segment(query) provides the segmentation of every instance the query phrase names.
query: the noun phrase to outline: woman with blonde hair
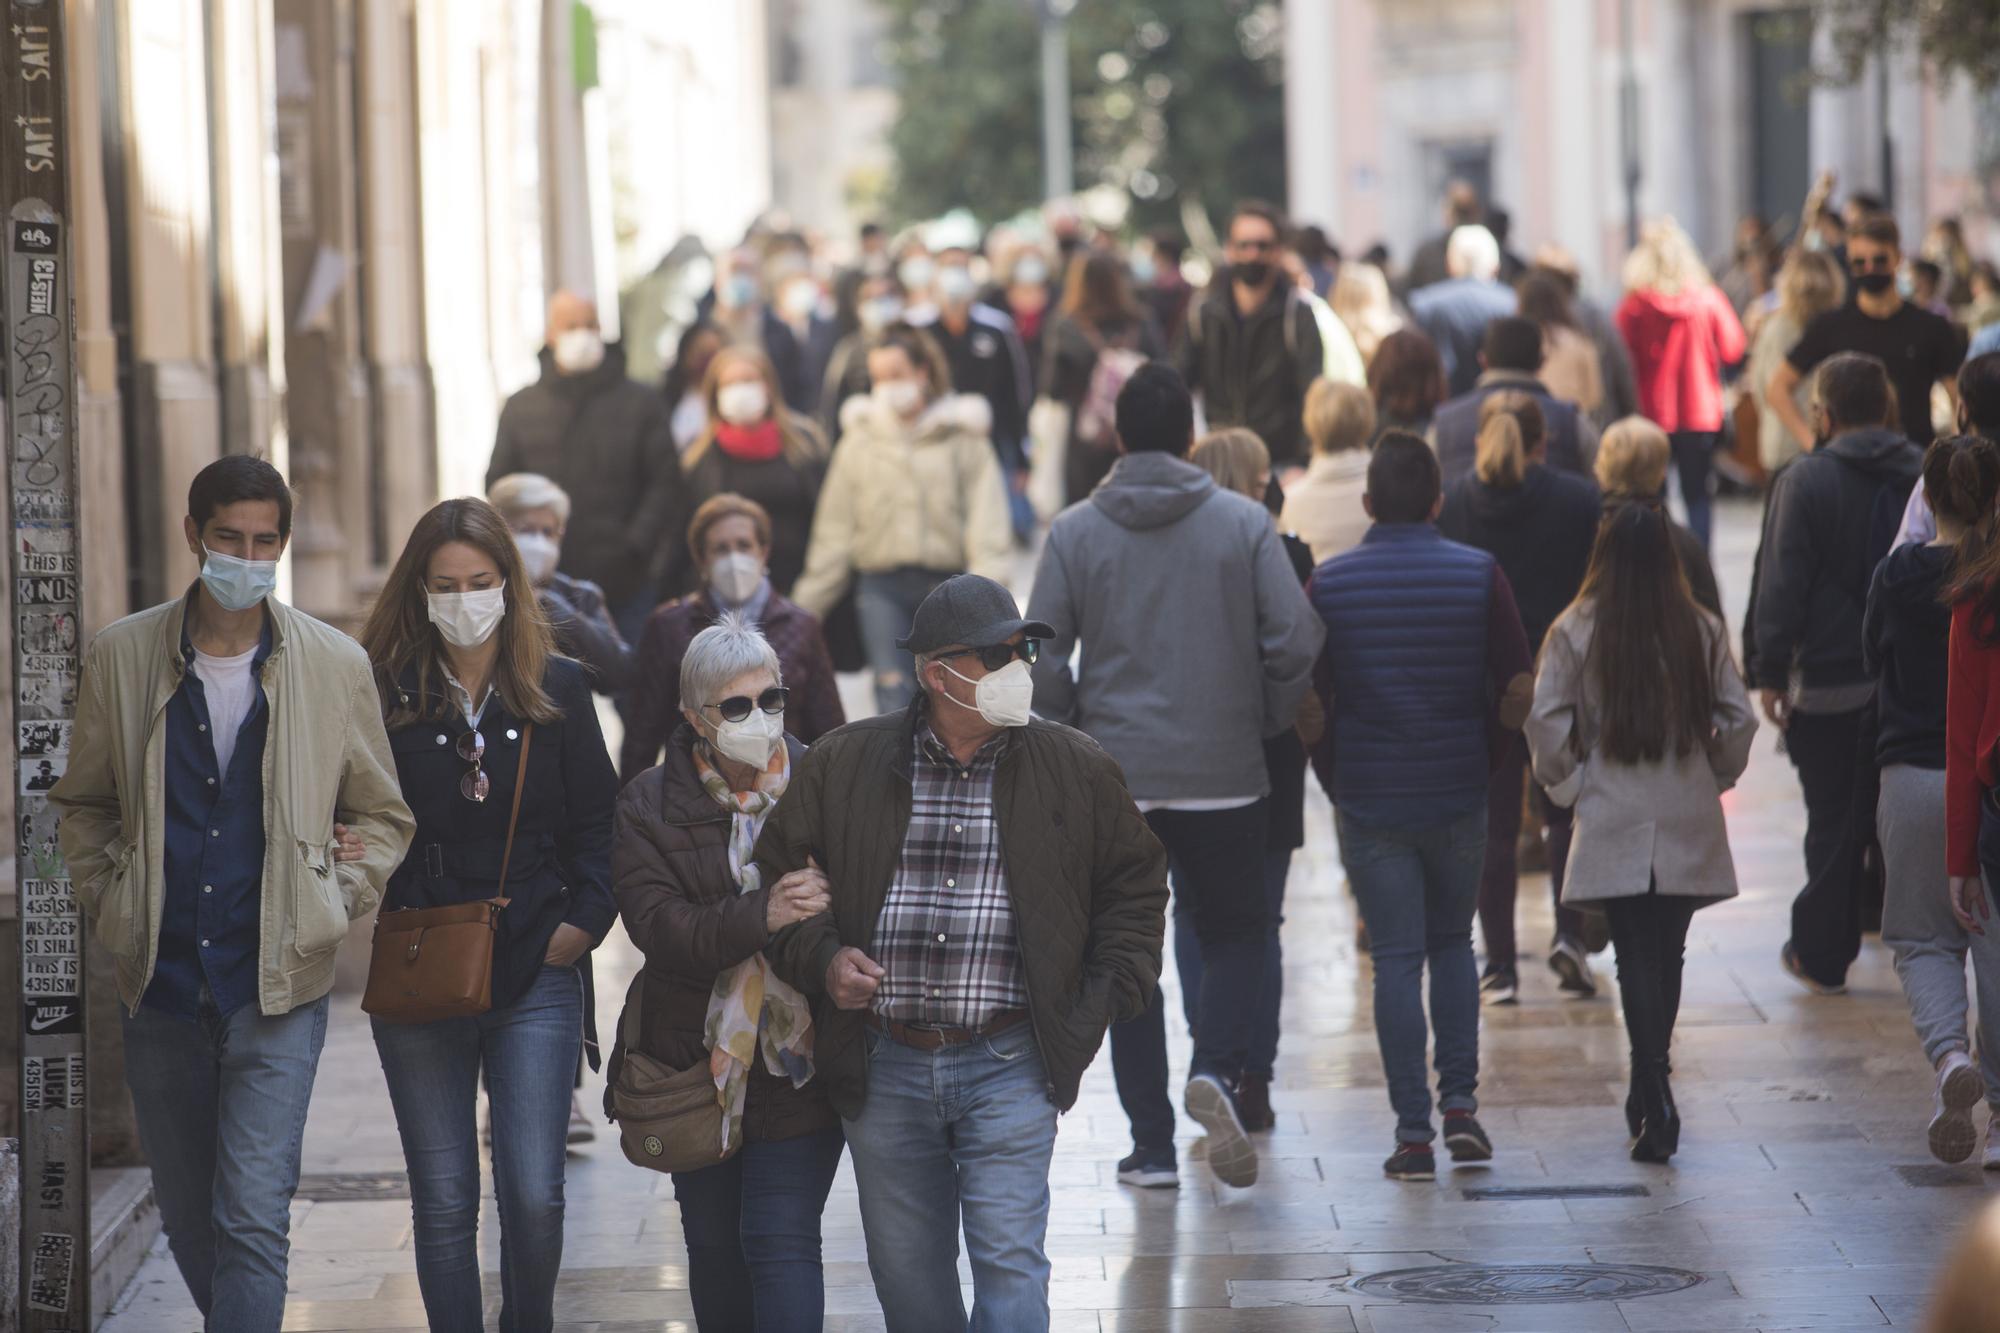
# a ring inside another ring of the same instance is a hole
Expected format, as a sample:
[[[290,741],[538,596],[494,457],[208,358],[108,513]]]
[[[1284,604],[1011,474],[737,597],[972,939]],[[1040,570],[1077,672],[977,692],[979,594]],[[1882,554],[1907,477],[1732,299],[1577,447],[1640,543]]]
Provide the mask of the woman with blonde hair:
[[[1712,459],[1726,413],[1720,379],[1723,368],[1743,360],[1746,348],[1745,332],[1729,299],[1713,281],[1688,236],[1672,218],[1650,223],[1623,268],[1626,294],[1614,317],[1632,357],[1642,413],[1668,433],[1691,528],[1706,548],[1710,541],[1712,522]]]
[[[769,578],[778,593],[788,595],[803,569],[817,500],[828,467],[829,451],[817,424],[785,406],[774,365],[760,349],[738,346],[723,349],[710,362],[702,388],[710,423],[683,456],[690,512],[720,493],[738,495],[758,503],[768,516],[770,525]],[[687,589],[690,567],[681,565],[681,576],[668,585],[678,592]]]
[[[1613,423],[1602,436],[1593,466],[1606,509],[1637,502],[1664,511],[1665,483],[1672,450],[1667,436],[1657,425],[1642,416],[1630,416]],[[1688,529],[1669,520],[1669,533],[1696,603],[1718,617],[1723,616],[1719,588],[1707,548]]]
[[[616,782],[583,667],[558,653],[509,526],[484,499],[444,500],[418,521],[360,636],[373,668],[401,788],[418,824],[410,855],[389,880],[382,911],[435,908],[504,898],[492,946],[491,1007],[476,1015],[415,1022],[371,1020],[410,1179],[416,1273],[432,1330],[481,1330],[484,1304],[477,1232],[481,1194],[476,1099],[483,1080],[490,1098],[493,1181],[501,1228],[501,1328],[549,1330],[564,1231],[563,1183],[572,1080],[581,1049],[597,1064],[590,954],[617,919],[609,866]]]
[[[1547,432],[1542,410],[1533,395],[1501,390],[1482,405],[1474,471],[1448,489],[1437,525],[1446,538],[1492,553],[1513,589],[1531,654],[1538,652],[1550,625],[1577,594],[1587,568],[1600,514],[1599,492],[1588,480],[1546,466]],[[1518,849],[1527,758],[1524,742],[1512,736],[1489,781],[1487,850],[1479,898],[1479,913],[1487,954],[1481,989],[1487,1004],[1510,1004],[1519,997],[1518,956],[1514,925],[1518,880]],[[1558,907],[1555,938],[1548,962],[1566,993],[1585,997],[1595,994],[1579,917]],[[1569,831],[1566,813],[1537,791],[1548,824],[1551,886],[1560,902]]]
[[[1376,352],[1385,338],[1404,327],[1404,319],[1397,313],[1386,276],[1378,266],[1360,261],[1341,264],[1330,299],[1331,306],[1353,337],[1364,364],[1372,363]]]
[[[1766,404],[1772,378],[1813,319],[1845,301],[1846,279],[1832,257],[1825,253],[1796,248],[1788,255],[1776,279],[1777,306],[1758,327],[1743,380],[1759,410],[1759,459],[1767,472],[1774,473],[1802,451],[1778,414]],[[1811,377],[1801,377],[1793,392],[1801,415],[1810,417]]]
[[[1262,986],[1256,995],[1250,1041],[1237,1094],[1238,1110],[1246,1129],[1260,1131],[1276,1125],[1269,1098],[1277,1051],[1282,990],[1281,914],[1291,861],[1304,842],[1304,806],[1308,744],[1301,733],[1317,738],[1325,719],[1317,695],[1308,692],[1296,726],[1263,741],[1270,787],[1268,832],[1262,878],[1268,909]],[[1268,448],[1255,432],[1239,427],[1215,431],[1197,442],[1188,460],[1209,473],[1220,487],[1269,505],[1272,466]],[[1191,1031],[1198,1015],[1203,967],[1199,940],[1191,913],[1183,910],[1177,897],[1174,919],[1176,957],[1182,984],[1184,1011]],[[1315,568],[1312,553],[1299,537],[1280,533],[1283,547],[1302,589]],[[1340,385],[1351,392],[1366,394],[1356,386]]]
[[[1377,418],[1374,400],[1366,388],[1319,378],[1309,387],[1304,408],[1304,427],[1313,453],[1304,476],[1287,491],[1278,526],[1284,531],[1297,534],[1307,545],[1316,564],[1357,546],[1372,522],[1361,503]]]

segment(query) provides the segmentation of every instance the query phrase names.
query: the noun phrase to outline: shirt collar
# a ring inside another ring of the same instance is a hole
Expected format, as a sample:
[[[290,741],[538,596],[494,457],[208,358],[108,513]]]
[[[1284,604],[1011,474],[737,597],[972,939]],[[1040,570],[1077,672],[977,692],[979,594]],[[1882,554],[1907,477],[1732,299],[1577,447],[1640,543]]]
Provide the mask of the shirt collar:
[[[272,653],[274,645],[273,627],[271,615],[267,607],[263,613],[259,643],[252,661],[252,673],[260,671]],[[188,619],[183,617],[181,626],[180,645],[181,661],[186,668],[194,664],[197,653],[192,643]]]
[[[1007,728],[980,747],[968,764],[961,764],[953,753],[938,737],[927,721],[916,728],[916,747],[918,760],[957,770],[981,769],[996,765],[1014,729]]]

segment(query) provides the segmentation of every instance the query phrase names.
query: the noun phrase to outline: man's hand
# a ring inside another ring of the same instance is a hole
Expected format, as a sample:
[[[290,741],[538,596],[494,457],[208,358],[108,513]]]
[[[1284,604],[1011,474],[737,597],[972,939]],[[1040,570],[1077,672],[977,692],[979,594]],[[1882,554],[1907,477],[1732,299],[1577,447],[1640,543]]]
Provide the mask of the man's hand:
[[[558,967],[567,967],[578,961],[593,945],[592,937],[582,929],[566,923],[558,925],[551,939],[543,961],[543,966]]]
[[[1961,927],[1974,934],[1985,935],[1984,927],[1981,923],[1991,919],[1991,910],[1982,877],[1976,875],[1971,877],[1951,876],[1948,882],[1951,910]]]
[[[1759,689],[1758,695],[1762,711],[1769,722],[1781,731],[1787,730],[1793,709],[1788,693],[1770,689]]]
[[[878,989],[886,972],[860,949],[849,946],[838,950],[826,972],[826,991],[839,1009],[858,1010],[866,1008]]]
[[[773,885],[767,897],[766,930],[774,933],[786,926],[826,911],[830,905],[830,885],[824,873],[816,864],[809,861],[808,868],[789,873]]]

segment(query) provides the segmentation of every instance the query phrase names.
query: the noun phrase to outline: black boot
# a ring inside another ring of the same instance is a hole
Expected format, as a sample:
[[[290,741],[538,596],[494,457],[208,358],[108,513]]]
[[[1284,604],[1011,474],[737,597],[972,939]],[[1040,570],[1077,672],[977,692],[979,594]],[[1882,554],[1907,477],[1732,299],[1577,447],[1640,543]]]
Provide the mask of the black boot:
[[[1638,1072],[1639,1094],[1643,1124],[1637,1140],[1630,1151],[1634,1161],[1660,1163],[1668,1162],[1677,1150],[1680,1130],[1680,1120],[1669,1083],[1667,1062],[1662,1059],[1647,1060]]]
[[[1624,1109],[1629,1135],[1633,1140],[1640,1136],[1644,1122],[1641,1092],[1641,1079],[1642,1059],[1636,1055],[1630,1058],[1631,1075]],[[1671,1074],[1670,1062],[1666,1071]]]

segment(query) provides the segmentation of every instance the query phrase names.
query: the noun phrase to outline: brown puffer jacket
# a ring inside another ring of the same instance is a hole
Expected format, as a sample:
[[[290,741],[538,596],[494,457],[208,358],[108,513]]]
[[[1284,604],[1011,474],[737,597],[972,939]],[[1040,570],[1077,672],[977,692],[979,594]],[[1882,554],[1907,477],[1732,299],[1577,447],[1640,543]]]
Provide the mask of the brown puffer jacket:
[[[1062,1111],[1070,1107],[1111,1022],[1140,1015],[1154,993],[1160,971],[1167,899],[1166,854],[1132,801],[1117,763],[1089,737],[1067,727],[1037,719],[1016,731],[997,767],[994,804],[1029,996],[1030,1017],[1049,1078],[1047,1096]],[[790,790],[765,826],[756,851],[768,883],[816,858],[831,880],[832,912],[784,928],[765,949],[778,974],[814,1000],[817,1077],[836,1110],[851,1118],[859,1114],[866,1095],[865,1012],[840,1010],[825,997],[824,973],[841,947],[869,948],[911,818],[914,729],[925,715],[921,696],[907,711],[851,724],[822,738],[794,769]]]
[[[731,815],[700,785],[692,756],[693,731],[684,724],[668,743],[666,761],[625,787],[618,800],[612,858],[613,887],[627,932],[645,956],[639,1046],[645,1053],[681,1071],[709,1060],[703,1029],[715,976],[761,949],[766,941],[766,890],[739,895],[727,864]],[[745,1142],[791,1139],[836,1123],[820,1078],[797,1090],[759,1064],[752,1066],[743,1126]],[[788,736],[796,778],[803,748]]]

